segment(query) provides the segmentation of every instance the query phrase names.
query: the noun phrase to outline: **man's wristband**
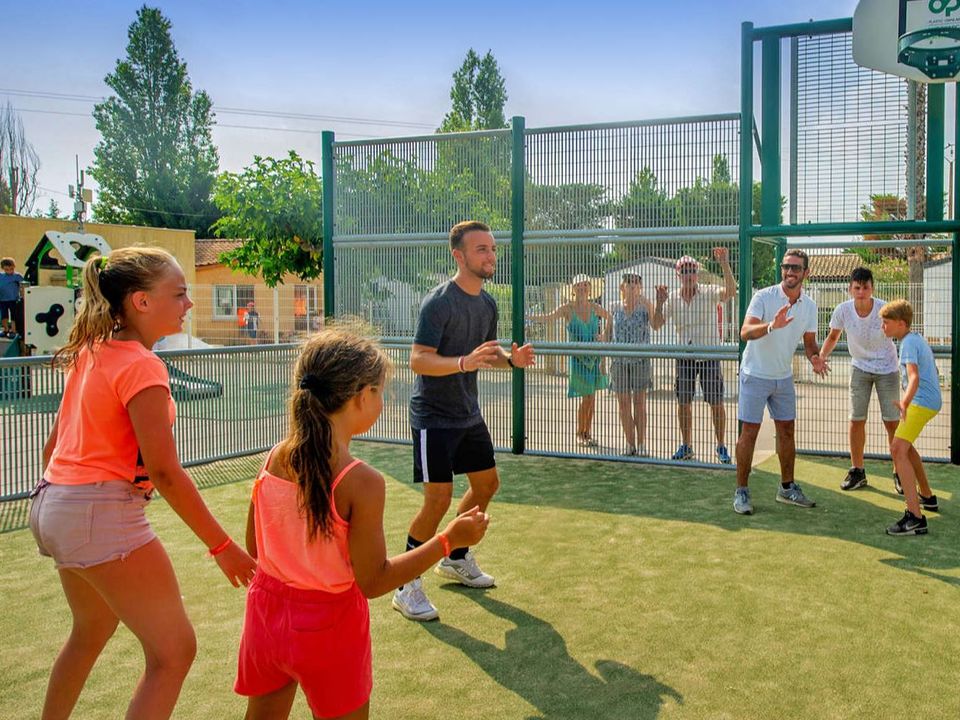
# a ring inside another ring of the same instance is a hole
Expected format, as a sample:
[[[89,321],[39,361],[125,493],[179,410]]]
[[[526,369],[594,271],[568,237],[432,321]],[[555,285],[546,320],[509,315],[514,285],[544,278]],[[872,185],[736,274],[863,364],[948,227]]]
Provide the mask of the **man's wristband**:
[[[506,357],[506,361],[510,367],[516,369],[517,366],[513,363],[512,358],[511,356],[507,355]]]
[[[465,356],[460,356],[458,359],[457,363],[458,367],[460,373],[464,373],[466,372],[464,364],[465,358]]]

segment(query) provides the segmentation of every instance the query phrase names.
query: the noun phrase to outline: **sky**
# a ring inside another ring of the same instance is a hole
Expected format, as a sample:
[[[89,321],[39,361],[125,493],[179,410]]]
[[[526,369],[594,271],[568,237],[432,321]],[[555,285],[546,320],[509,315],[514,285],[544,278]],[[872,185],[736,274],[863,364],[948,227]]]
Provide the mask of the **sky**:
[[[507,87],[506,116],[523,115],[528,127],[659,118],[739,111],[740,23],[750,20],[756,27],[852,16],[857,0],[799,0],[790,4],[768,0],[615,0],[532,2],[491,0],[481,3],[400,2],[250,1],[191,0],[154,2],[171,22],[174,42],[195,89],[210,94],[218,120],[213,132],[222,170],[238,172],[256,156],[283,156],[291,149],[319,163],[321,130],[333,130],[339,140],[432,133],[450,107],[451,77],[470,48],[495,55]],[[0,98],[17,109],[41,162],[36,209],[45,210],[51,198],[67,213],[67,185],[75,183],[76,157],[82,169],[91,165],[99,137],[91,113],[94,102],[111,94],[103,79],[125,55],[128,29],[142,3],[112,0],[88,3],[0,0],[0,45],[3,49]],[[292,119],[284,114],[307,114],[309,119]]]

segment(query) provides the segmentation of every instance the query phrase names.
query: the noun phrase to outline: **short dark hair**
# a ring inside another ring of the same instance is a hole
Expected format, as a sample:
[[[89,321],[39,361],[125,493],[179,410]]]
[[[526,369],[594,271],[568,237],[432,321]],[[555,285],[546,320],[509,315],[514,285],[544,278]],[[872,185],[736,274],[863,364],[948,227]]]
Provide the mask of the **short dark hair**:
[[[459,222],[450,229],[449,240],[451,250],[462,249],[464,235],[472,231],[477,231],[490,232],[490,227],[486,224],[482,222],[473,220]]]
[[[0,261],[0,267],[15,267],[15,260],[11,257],[3,257]]]
[[[870,282],[871,286],[874,282],[872,271],[868,268],[864,267],[858,267],[851,271],[848,282],[853,283],[855,282],[863,284]]]
[[[795,256],[801,258],[803,262],[803,269],[806,270],[809,268],[809,258],[806,252],[800,249],[795,248],[791,248],[785,252],[784,257],[791,256]]]

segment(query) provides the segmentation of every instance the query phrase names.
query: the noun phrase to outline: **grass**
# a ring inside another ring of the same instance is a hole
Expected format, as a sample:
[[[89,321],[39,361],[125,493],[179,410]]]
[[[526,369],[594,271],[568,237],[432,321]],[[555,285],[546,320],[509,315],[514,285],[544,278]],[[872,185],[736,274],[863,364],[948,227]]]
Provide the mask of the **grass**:
[[[391,610],[388,596],[371,601],[375,683],[372,714],[378,718],[439,719],[458,713],[467,719],[644,720],[655,718],[893,718],[905,706],[914,717],[958,717],[960,700],[955,690],[960,641],[960,534],[953,516],[956,467],[932,466],[930,478],[943,506],[926,538],[888,538],[882,529],[900,515],[902,504],[882,463],[868,465],[871,486],[851,494],[839,491],[844,465],[819,458],[798,461],[798,478],[819,506],[809,511],[775,504],[775,457],[759,468],[751,482],[757,515],[743,518],[732,513],[732,474],[635,465],[500,455],[503,488],[492,508],[491,532],[477,552],[485,568],[497,576],[498,588],[486,592],[461,589],[430,574],[425,588],[442,613],[440,623],[408,623]],[[50,561],[38,557],[28,530],[0,535],[0,637],[0,716],[33,716],[41,701],[49,667],[68,630],[68,612]],[[231,692],[244,595],[230,587],[168,507],[159,502],[150,515],[176,566],[201,646],[175,717],[241,717],[245,701]],[[142,667],[137,642],[121,628],[96,667],[74,716],[84,718],[118,718]],[[390,549],[399,548],[420,496],[410,484],[410,448],[362,443],[356,451],[389,476],[386,528]],[[250,481],[205,489],[204,497],[235,535],[241,535]],[[309,717],[301,697],[292,717]]]

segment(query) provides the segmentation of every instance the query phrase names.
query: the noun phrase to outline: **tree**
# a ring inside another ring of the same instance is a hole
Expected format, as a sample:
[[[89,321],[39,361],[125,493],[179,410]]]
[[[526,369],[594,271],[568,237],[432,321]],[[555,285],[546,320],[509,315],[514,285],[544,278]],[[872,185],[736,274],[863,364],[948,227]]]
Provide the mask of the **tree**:
[[[0,213],[19,215],[27,215],[32,212],[37,190],[37,173],[40,164],[38,156],[32,144],[27,140],[21,118],[8,101],[5,106],[0,107]]]
[[[217,236],[245,240],[240,247],[223,255],[221,259],[233,268],[252,275],[260,275],[266,284],[272,287],[281,282],[284,274],[293,273],[305,281],[318,277],[322,269],[322,249],[323,227],[322,186],[313,164],[291,151],[286,159],[255,156],[253,164],[238,174],[226,172],[217,177],[214,189],[214,202],[222,214],[212,227]]]
[[[462,65],[453,75],[453,84],[450,94],[452,105],[451,111],[445,116],[439,130],[444,133],[503,128],[507,127],[504,111],[504,106],[508,98],[505,88],[505,83],[496,60],[490,51],[481,59],[471,47],[468,52]]]
[[[207,238],[211,226],[218,217],[211,195],[219,160],[210,134],[214,118],[211,100],[204,91],[193,92],[185,63],[180,60],[170,35],[171,24],[158,9],[143,6],[137,13],[137,18],[128,31],[127,58],[118,61],[114,72],[106,76],[105,83],[117,94],[96,105],[93,114],[102,137],[95,150],[95,162],[89,172],[99,182],[100,190],[94,210],[99,221],[195,230],[198,236]]]

